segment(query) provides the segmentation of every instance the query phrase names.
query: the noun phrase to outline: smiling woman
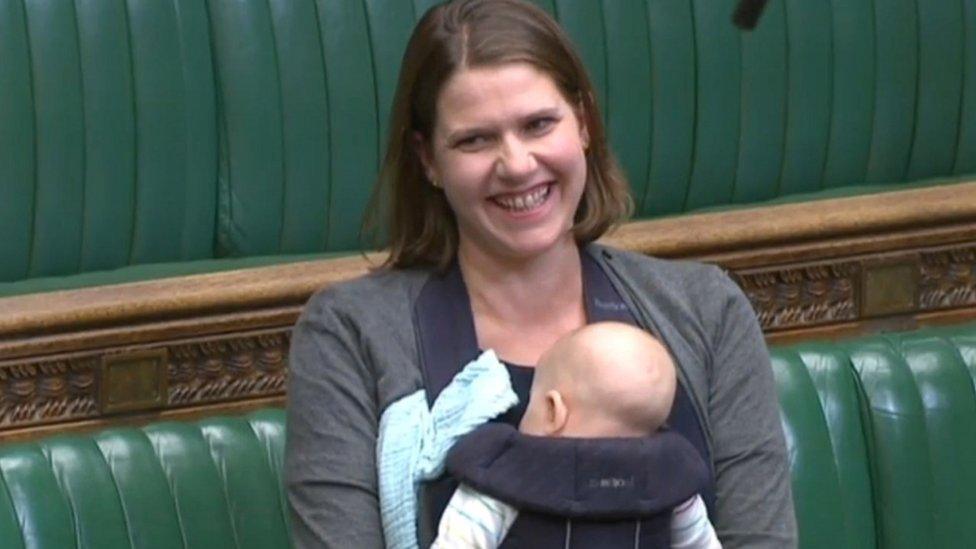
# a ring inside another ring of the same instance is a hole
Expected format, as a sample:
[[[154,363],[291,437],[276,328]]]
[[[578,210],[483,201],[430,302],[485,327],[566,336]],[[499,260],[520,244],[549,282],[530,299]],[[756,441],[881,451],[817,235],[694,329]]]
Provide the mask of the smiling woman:
[[[732,281],[712,266],[660,261],[592,243],[632,210],[627,184],[609,151],[595,95],[582,63],[560,27],[543,11],[522,0],[453,0],[430,9],[419,22],[408,43],[392,108],[389,139],[373,210],[388,215],[389,260],[369,276],[332,286],[311,298],[292,334],[285,474],[296,544],[304,547],[383,548],[383,528],[397,521],[432,531],[457,484],[446,478],[427,483],[422,500],[423,518],[382,515],[378,477],[377,446],[381,415],[421,389],[430,406],[459,370],[489,348],[501,359],[520,404],[499,418],[517,427],[527,402],[535,365],[555,341],[587,324],[608,320],[632,324],[656,336],[673,358],[679,381],[667,423],[709,470],[698,491],[725,546],[790,547],[796,540],[788,468],[768,355],[751,306]],[[585,514],[571,518],[521,510],[501,547],[614,546],[610,539],[627,540],[626,547],[656,546],[669,521],[631,513],[603,522]],[[656,488],[676,473],[664,468],[648,472]],[[414,479],[398,469],[396,481],[411,487]],[[630,495],[640,499],[659,495],[643,489]],[[549,463],[525,463],[529,470],[544,470]],[[474,397],[460,405],[477,408],[481,403]]]
[[[438,182],[457,220],[459,235],[459,255],[466,263],[527,258],[576,247],[571,231],[586,178],[586,131],[574,109],[563,97],[549,77],[527,63],[464,70],[454,75],[444,86],[437,107],[440,114],[430,140],[417,134],[417,146],[429,180]]]
[[[386,266],[398,267],[431,266],[446,270],[458,251],[458,214],[448,203],[453,193],[442,193],[437,187],[452,183],[437,176],[438,168],[455,153],[478,153],[483,162],[492,162],[487,156],[505,154],[507,162],[493,162],[496,175],[505,176],[507,170],[525,170],[528,162],[538,161],[528,148],[511,148],[516,137],[525,145],[544,143],[551,130],[573,124],[579,129],[575,138],[584,152],[585,184],[573,217],[573,236],[580,245],[593,241],[630,215],[633,205],[624,176],[607,148],[604,127],[591,82],[580,59],[559,26],[545,13],[524,2],[503,2],[489,9],[481,2],[451,2],[428,12],[418,24],[405,51],[391,116],[390,135],[372,210],[374,216],[388,215],[390,255]],[[512,187],[495,193],[524,193],[527,187]],[[522,86],[517,100],[510,85]],[[377,216],[368,225],[379,225]]]

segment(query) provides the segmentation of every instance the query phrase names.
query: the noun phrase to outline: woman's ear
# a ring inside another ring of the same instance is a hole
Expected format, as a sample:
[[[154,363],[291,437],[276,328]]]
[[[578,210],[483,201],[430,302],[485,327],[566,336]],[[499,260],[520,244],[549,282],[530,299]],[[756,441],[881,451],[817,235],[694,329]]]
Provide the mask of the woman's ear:
[[[583,102],[579,101],[575,109],[575,113],[579,128],[579,137],[584,151],[589,148],[590,140],[590,136],[588,130],[587,118],[586,114],[587,112]]]
[[[562,432],[566,425],[568,418],[568,409],[560,392],[554,389],[548,391],[545,395],[545,408],[546,408],[544,429],[546,436],[557,436]]]
[[[431,145],[427,139],[418,131],[412,132],[412,142],[415,153],[419,159],[423,167],[425,176],[437,188],[437,179],[433,164]]]

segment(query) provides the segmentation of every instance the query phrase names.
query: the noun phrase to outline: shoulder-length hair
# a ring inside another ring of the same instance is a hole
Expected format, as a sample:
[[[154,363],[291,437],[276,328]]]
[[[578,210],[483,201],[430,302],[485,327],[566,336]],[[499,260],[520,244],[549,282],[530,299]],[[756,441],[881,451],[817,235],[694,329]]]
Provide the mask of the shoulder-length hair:
[[[522,0],[455,0],[431,8],[417,24],[407,45],[392,108],[387,149],[364,228],[375,237],[379,219],[386,218],[390,253],[383,266],[395,268],[431,266],[444,270],[456,255],[459,239],[456,219],[443,193],[427,180],[413,140],[415,132],[429,143],[436,120],[436,104],[442,87],[455,72],[466,68],[495,66],[512,63],[528,63],[551,77],[567,102],[577,107],[589,136],[589,145],[586,150],[587,176],[583,194],[574,217],[573,233],[577,242],[584,244],[599,238],[611,227],[627,218],[634,208],[626,180],[607,146],[604,128],[592,85],[581,60],[559,25],[544,11]]]

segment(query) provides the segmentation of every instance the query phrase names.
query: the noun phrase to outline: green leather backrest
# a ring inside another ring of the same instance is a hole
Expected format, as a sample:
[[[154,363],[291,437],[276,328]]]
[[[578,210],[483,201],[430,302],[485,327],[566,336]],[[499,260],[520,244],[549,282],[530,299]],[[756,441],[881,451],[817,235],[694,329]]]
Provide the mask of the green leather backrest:
[[[865,393],[871,428],[868,440],[873,453],[874,496],[877,502],[880,537],[886,547],[966,547],[976,545],[976,467],[976,399],[970,364],[968,369],[955,340],[934,334],[916,334],[868,342],[851,354]]]
[[[976,172],[976,72],[962,68],[976,58],[976,0],[918,0],[819,2],[792,0],[770,3],[756,33],[740,33],[729,22],[736,0],[539,0],[535,2],[555,15],[578,46],[594,80],[614,148],[630,178],[641,216],[668,214],[714,205],[750,202],[835,187]],[[400,57],[412,25],[430,2],[395,0],[209,1],[228,153],[221,172],[220,254],[241,255],[356,248],[359,220],[376,174]]]
[[[215,418],[197,423],[161,423],[142,429],[116,429],[88,437],[59,437],[36,443],[0,447],[0,547],[76,549],[151,548],[169,549],[175,547],[207,549],[226,547],[263,549],[290,545],[280,474],[284,439],[284,413],[280,410],[264,410],[244,418]]]
[[[954,328],[883,336],[838,344],[810,344],[773,350],[773,365],[778,384],[792,469],[797,516],[803,548],[866,547],[907,548],[924,547],[947,548],[976,546],[976,467],[976,328],[976,324]]]
[[[0,281],[110,269],[127,265],[215,257],[286,254],[358,249],[358,227],[377,173],[402,51],[415,21],[435,0],[110,0],[100,1],[0,0]],[[533,0],[558,18],[577,45],[594,81],[613,146],[630,178],[643,217],[866,183],[893,183],[976,171],[976,32],[976,0],[852,0],[841,2],[771,1],[755,33],[741,33],[729,23],[735,0]]]
[[[103,0],[0,0],[0,235],[0,281],[72,273],[159,261],[359,249],[357,234],[377,172],[401,55],[413,24],[435,0]],[[629,176],[641,216],[653,216],[866,183],[893,183],[976,171],[976,0],[770,1],[755,33],[741,33],[729,21],[736,0],[533,0],[558,18],[577,45],[595,83],[613,146]]]
[[[132,264],[205,258],[213,255],[218,149],[216,98],[207,11],[199,0],[126,1],[0,0],[0,271],[0,281],[110,269]]]
[[[856,377],[846,353],[829,345],[808,345],[804,347],[772,350],[772,363],[777,382],[793,478],[794,500],[802,547],[806,549],[837,548],[866,549],[875,547],[874,517],[868,456],[860,412],[860,400]]]

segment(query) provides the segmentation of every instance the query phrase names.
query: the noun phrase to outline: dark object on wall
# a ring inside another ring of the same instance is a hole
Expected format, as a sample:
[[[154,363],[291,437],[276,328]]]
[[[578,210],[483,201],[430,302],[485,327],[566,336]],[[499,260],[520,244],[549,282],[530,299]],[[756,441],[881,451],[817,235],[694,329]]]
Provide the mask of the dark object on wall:
[[[741,0],[738,4],[733,17],[733,21],[736,26],[742,29],[751,30],[755,27],[762,12],[768,0]]]

